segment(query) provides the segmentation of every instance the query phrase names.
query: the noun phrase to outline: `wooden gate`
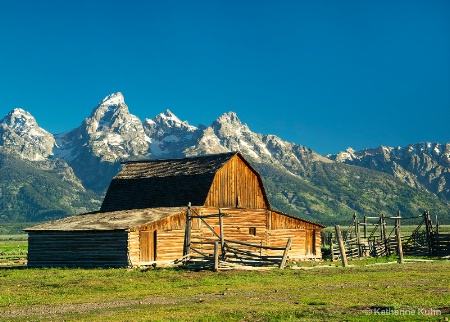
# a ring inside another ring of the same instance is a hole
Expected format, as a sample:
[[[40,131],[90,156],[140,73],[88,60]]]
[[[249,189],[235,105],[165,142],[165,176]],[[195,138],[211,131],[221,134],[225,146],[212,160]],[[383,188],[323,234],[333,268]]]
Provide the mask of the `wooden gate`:
[[[306,230],[305,243],[306,251],[306,255],[315,255],[316,246],[315,243],[315,231],[313,230],[308,230],[310,229]]]
[[[140,231],[140,261],[143,262],[149,262],[156,261],[157,257],[157,232],[156,230],[154,231]]]

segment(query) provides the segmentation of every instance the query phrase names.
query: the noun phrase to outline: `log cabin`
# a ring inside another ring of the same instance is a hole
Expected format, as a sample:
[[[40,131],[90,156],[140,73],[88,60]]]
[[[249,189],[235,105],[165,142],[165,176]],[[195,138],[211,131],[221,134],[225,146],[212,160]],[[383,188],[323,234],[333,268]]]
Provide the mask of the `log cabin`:
[[[270,256],[270,247],[277,248],[284,247],[291,238],[288,260],[321,260],[321,231],[325,226],[272,209],[260,175],[243,156],[240,152],[218,154],[177,159],[151,160],[124,162],[122,169],[111,182],[99,211],[73,216],[25,229],[29,236],[28,267],[62,266],[67,267],[132,267],[173,262],[185,256],[191,244],[198,243],[197,252],[207,256],[211,255],[211,242],[221,239],[261,246],[260,252]]]

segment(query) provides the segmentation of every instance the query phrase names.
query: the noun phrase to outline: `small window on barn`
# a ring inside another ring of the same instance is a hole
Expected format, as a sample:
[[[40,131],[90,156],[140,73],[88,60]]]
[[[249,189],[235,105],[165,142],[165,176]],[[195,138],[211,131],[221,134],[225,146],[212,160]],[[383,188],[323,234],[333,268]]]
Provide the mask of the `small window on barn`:
[[[252,235],[256,236],[256,227],[250,227],[249,230],[249,234]]]

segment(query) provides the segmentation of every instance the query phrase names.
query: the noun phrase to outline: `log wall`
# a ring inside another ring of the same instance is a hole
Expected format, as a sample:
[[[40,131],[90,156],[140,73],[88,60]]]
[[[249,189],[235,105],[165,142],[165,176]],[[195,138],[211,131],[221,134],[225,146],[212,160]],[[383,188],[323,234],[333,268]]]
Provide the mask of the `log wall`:
[[[128,265],[127,254],[127,231],[30,231],[28,239],[28,267],[125,267]]]

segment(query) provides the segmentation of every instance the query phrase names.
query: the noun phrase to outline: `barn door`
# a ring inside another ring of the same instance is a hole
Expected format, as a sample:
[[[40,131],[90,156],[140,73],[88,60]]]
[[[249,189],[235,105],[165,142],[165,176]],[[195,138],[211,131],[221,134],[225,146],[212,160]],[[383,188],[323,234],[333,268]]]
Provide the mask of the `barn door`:
[[[145,262],[156,261],[157,255],[157,232],[156,230],[154,231],[140,231],[140,260],[141,262]]]
[[[306,255],[315,255],[315,230],[306,230],[305,246],[306,250]]]

